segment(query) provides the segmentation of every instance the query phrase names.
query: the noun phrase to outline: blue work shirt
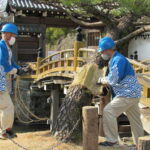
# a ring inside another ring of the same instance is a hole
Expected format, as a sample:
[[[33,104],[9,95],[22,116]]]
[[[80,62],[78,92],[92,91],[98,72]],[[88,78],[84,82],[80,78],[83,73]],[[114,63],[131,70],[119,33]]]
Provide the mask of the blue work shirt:
[[[109,63],[109,73],[107,77],[106,78],[108,82],[111,86],[115,97],[119,97],[136,98],[140,98],[141,96],[141,86],[138,82],[136,75],[130,63],[129,62],[123,55],[116,51],[111,59]]]
[[[15,68],[18,69],[21,67],[17,65],[14,60],[14,58],[12,55],[11,64],[9,62],[9,52],[6,44],[4,40],[1,40],[0,43],[0,91],[5,91],[6,89],[6,74],[10,72],[11,70]]]

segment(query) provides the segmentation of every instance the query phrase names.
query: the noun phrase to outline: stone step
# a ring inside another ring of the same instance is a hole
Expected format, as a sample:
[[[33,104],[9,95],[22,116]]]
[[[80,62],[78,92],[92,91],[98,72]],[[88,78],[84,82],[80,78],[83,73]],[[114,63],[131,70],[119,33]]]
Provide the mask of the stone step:
[[[119,125],[119,129],[118,127],[119,132],[131,132],[131,126],[129,125]]]
[[[119,134],[121,138],[126,137],[131,137],[131,135],[132,137],[131,132],[119,132]]]

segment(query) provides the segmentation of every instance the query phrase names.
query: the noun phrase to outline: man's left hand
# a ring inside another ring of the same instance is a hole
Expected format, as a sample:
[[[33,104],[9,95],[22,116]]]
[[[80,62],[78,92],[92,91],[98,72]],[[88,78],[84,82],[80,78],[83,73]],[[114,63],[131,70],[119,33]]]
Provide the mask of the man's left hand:
[[[21,67],[23,68],[19,68],[17,72],[17,75],[24,75],[28,73],[29,72],[29,68],[27,67]]]
[[[108,82],[106,78],[107,77],[102,77],[104,78],[99,78],[97,84],[99,85],[103,84],[101,85],[104,85],[108,84]]]

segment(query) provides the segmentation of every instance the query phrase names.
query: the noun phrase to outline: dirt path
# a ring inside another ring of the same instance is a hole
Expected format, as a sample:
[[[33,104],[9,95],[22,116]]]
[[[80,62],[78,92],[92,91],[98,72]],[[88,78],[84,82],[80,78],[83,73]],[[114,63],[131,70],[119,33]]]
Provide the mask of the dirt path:
[[[48,150],[52,145],[57,143],[56,139],[55,138],[50,136],[49,131],[41,131],[39,132],[35,132],[21,133],[17,133],[18,137],[15,139],[14,140],[25,147],[30,149],[31,150]],[[19,148],[10,141],[8,140],[0,140],[0,150],[21,150],[21,148]],[[72,144],[63,144],[58,147],[54,149],[56,150],[81,150],[83,149],[79,146]]]

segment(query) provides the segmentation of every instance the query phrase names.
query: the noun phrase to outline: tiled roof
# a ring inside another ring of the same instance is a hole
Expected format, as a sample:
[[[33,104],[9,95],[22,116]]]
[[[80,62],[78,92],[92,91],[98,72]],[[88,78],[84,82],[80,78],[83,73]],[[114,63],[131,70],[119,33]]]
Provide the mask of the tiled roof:
[[[44,11],[53,11],[51,10],[56,11],[57,11],[57,8],[52,6],[40,3],[38,3],[32,0],[9,0],[9,5],[14,8],[17,9],[24,9],[33,10],[37,10],[41,11],[39,10]]]

